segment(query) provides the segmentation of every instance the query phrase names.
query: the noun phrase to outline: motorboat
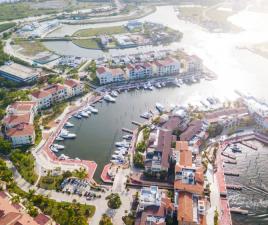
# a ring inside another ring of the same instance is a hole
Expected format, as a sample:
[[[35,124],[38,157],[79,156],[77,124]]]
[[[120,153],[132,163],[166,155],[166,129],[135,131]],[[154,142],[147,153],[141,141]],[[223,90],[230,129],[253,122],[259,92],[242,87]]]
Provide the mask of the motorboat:
[[[108,102],[115,102],[116,101],[115,98],[114,98],[108,94],[104,96],[104,100],[106,100]]]
[[[54,144],[53,143],[53,147],[54,147],[59,150],[63,150],[65,148],[64,145]]]
[[[149,86],[148,89],[152,91],[153,89],[154,91],[154,87],[153,86]]]
[[[125,135],[124,134],[123,139],[127,140],[131,140],[132,139],[132,135]]]
[[[69,128],[74,127],[74,124],[70,123],[71,122],[66,122],[66,125],[65,123],[64,127]]]
[[[148,119],[153,115],[149,112],[146,112],[142,114],[139,116],[145,119]]]
[[[66,154],[62,154],[58,157],[60,160],[64,160],[69,159],[69,156],[64,155]]]
[[[53,146],[51,146],[50,149],[51,151],[57,153],[58,151],[58,149]]]
[[[118,92],[117,91],[113,91],[109,94],[113,97],[118,97]]]
[[[241,153],[242,152],[241,148],[238,147],[237,144],[235,144],[230,147],[233,153],[234,151],[234,153],[237,152]]]
[[[64,138],[63,138],[59,136],[54,139],[57,141],[64,141]]]
[[[149,88],[148,87],[147,84],[144,84],[143,87],[145,90]]]
[[[161,84],[162,87],[165,87],[166,85],[165,81],[164,83],[163,81]]]
[[[81,119],[83,117],[78,113],[72,116],[76,118],[78,119]]]
[[[76,137],[76,134],[70,133],[68,133],[70,132],[64,129],[63,128],[60,134],[60,138],[61,137],[65,139],[71,139]]]
[[[94,108],[93,106],[89,105],[87,108],[87,110],[89,110],[93,113],[98,113],[98,109]]]
[[[128,148],[130,145],[130,143],[124,140],[125,141],[120,142],[116,142],[115,145],[117,147],[123,147]]]
[[[182,79],[178,79],[178,83],[181,85],[183,85],[183,80]]]
[[[159,82],[155,84],[157,85],[154,85],[158,88],[161,88],[162,87],[160,83]]]
[[[80,113],[82,117],[88,118],[89,116],[88,112],[84,111],[80,111],[82,112]]]
[[[165,108],[161,103],[156,103],[155,105],[156,109],[160,112],[162,112],[166,109]]]

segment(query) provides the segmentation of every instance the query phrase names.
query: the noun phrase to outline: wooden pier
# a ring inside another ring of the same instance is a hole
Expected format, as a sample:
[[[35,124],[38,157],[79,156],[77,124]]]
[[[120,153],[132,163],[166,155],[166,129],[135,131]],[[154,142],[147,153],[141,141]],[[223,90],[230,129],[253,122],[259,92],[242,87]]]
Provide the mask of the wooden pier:
[[[239,143],[245,146],[254,150],[258,150],[258,147],[245,141],[242,141]]]
[[[239,176],[240,174],[235,172],[227,171],[226,172],[225,170],[224,175],[229,176]]]
[[[139,126],[141,126],[141,123],[140,123],[136,121],[132,121],[132,124]]]
[[[230,184],[226,184],[226,188],[232,190],[242,190],[243,187],[240,185]]]
[[[244,215],[248,215],[248,210],[246,210],[238,208],[230,208],[230,212],[232,213]]]
[[[236,159],[236,156],[232,154],[224,152],[221,153],[221,154],[226,157],[234,160]]]
[[[126,128],[122,128],[122,131],[128,133],[133,134],[133,131],[129,129]]]
[[[235,160],[226,159],[225,158],[224,163],[229,164],[237,164],[237,161]]]

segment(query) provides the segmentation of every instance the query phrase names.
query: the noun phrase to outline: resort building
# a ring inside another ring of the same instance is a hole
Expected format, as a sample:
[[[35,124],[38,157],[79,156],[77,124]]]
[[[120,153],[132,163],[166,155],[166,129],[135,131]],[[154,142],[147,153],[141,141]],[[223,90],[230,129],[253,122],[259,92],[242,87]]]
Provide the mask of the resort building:
[[[141,22],[134,20],[133,21],[129,21],[126,26],[129,31],[137,30],[138,29],[142,29],[143,27],[143,26],[142,22]]]
[[[99,80],[101,85],[104,84],[115,82],[118,82],[123,81],[127,79],[127,76],[124,71],[120,68],[115,68],[99,67],[96,72],[96,76],[97,76]]]
[[[11,196],[6,192],[1,191],[3,192],[0,192],[0,225],[56,225],[56,223],[49,217],[41,213],[34,218],[32,218],[28,213],[27,215],[26,209],[22,204],[16,203],[12,203],[11,200]]]
[[[127,65],[126,70],[127,76],[128,74],[129,79],[141,79],[146,77],[150,77],[154,75],[153,74],[152,65],[151,64],[146,62],[147,63],[139,64],[131,64]]]
[[[141,190],[140,194],[138,210],[135,221],[135,225],[149,225],[147,224],[156,225],[166,225],[166,217],[173,214],[174,208],[173,204],[170,199],[166,196],[166,194],[159,191],[157,186],[153,186],[149,187],[143,187]]]
[[[4,65],[0,67],[0,77],[10,80],[14,82],[21,83],[30,83],[36,80],[40,74],[37,69],[34,69],[29,67],[23,66],[23,65],[11,62],[9,62]]]
[[[177,211],[177,219],[179,225],[184,224],[206,224],[206,207],[205,200],[203,196],[204,188],[204,177],[203,170],[202,166],[198,166],[193,163],[192,157],[192,153],[189,149],[188,143],[185,141],[177,141],[176,144],[176,154],[178,155],[176,164],[175,169],[174,194],[174,205]]]
[[[29,101],[18,101],[8,106],[6,111],[7,113],[3,120],[3,124],[5,128],[5,134],[8,139],[12,142],[13,146],[29,145],[34,144],[35,138],[35,130],[33,125],[34,121],[34,116],[36,115],[37,111],[37,105],[35,102]]]
[[[148,149],[146,155],[145,166],[145,170],[148,172],[153,172],[168,171],[169,168],[170,158],[172,155],[172,148],[171,150],[172,141],[176,141],[176,137],[172,135],[172,131],[170,130],[160,128],[156,131],[154,143]]]
[[[170,57],[167,58],[162,60],[158,60],[152,63],[153,71],[154,75],[156,76],[160,76],[175,75],[180,73],[180,62],[177,60]]]
[[[67,88],[67,93],[68,97],[72,97],[80,95],[84,92],[84,84],[77,80],[73,79],[68,79],[70,80],[65,80],[64,84]]]

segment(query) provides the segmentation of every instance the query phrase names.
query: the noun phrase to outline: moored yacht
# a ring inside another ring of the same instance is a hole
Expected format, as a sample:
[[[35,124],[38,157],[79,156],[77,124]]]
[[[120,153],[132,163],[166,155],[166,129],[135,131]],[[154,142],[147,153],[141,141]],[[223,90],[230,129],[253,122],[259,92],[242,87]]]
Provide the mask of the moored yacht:
[[[68,128],[74,127],[74,124],[70,123],[71,122],[66,122],[66,124],[64,125],[67,129]]]
[[[81,111],[81,113],[80,113],[82,117],[88,118],[89,117],[89,113],[85,111]]]
[[[108,102],[115,102],[116,101],[115,98],[114,98],[108,94],[104,96],[104,100],[106,100]]]
[[[156,109],[160,112],[162,112],[166,109],[165,108],[161,103],[156,103],[155,105]]]
[[[63,150],[65,148],[64,145],[54,144],[52,146],[59,150]]]

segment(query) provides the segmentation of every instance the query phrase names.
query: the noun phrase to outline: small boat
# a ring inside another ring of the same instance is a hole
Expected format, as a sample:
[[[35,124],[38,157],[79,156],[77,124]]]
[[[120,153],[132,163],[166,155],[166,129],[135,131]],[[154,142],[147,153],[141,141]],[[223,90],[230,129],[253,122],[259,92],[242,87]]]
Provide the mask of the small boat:
[[[83,117],[79,114],[76,114],[72,116],[76,118],[78,119],[81,119]]]
[[[156,108],[159,112],[163,112],[165,110],[164,106],[160,103],[156,103],[155,106]]]
[[[57,141],[64,141],[64,138],[63,138],[59,136],[54,139]]]
[[[108,102],[115,102],[116,101],[115,98],[114,98],[108,94],[104,96],[104,100],[106,100]]]
[[[181,85],[183,85],[183,80],[182,79],[178,79],[178,83]]]
[[[145,119],[148,119],[153,115],[149,112],[146,112],[142,114],[139,116]]]
[[[123,139],[127,140],[131,140],[132,139],[132,135],[125,135],[124,134]]]
[[[235,152],[233,153],[237,152],[241,153],[243,151],[235,144],[232,146],[231,147],[232,152]]]
[[[89,116],[88,112],[84,111],[80,111],[82,112],[80,113],[82,117],[88,118]]]
[[[162,87],[165,87],[166,85],[165,81],[164,83],[163,81],[161,84]]]
[[[159,82],[155,84],[157,85],[154,85],[158,88],[161,88],[162,87],[160,83]]]
[[[89,110],[93,113],[98,113],[98,109],[94,108],[94,107],[90,105],[86,108]]]
[[[53,152],[57,153],[58,151],[58,149],[52,146],[50,148],[52,152]]]
[[[118,92],[116,91],[112,91],[110,95],[113,97],[118,97]]]
[[[61,154],[58,158],[61,160],[69,159],[69,156],[64,155],[66,154]]]
[[[152,91],[153,89],[154,91],[154,87],[153,86],[149,86],[148,89]]]
[[[130,145],[130,143],[126,141],[121,141],[123,142],[116,142],[115,145],[117,147],[123,147],[128,148]]]
[[[143,86],[143,87],[145,90],[149,88],[148,87],[145,83]]]
[[[76,137],[76,134],[70,133],[68,133],[70,132],[64,129],[63,128],[60,134],[60,138],[61,137],[65,139],[72,139]]]
[[[65,123],[67,124],[63,125],[67,128],[75,127],[74,126],[72,123],[68,122]]]
[[[76,157],[75,156],[75,160],[82,160],[80,158]]]
[[[53,148],[54,147],[59,150],[63,150],[65,147],[62,145],[57,144],[53,144]]]

